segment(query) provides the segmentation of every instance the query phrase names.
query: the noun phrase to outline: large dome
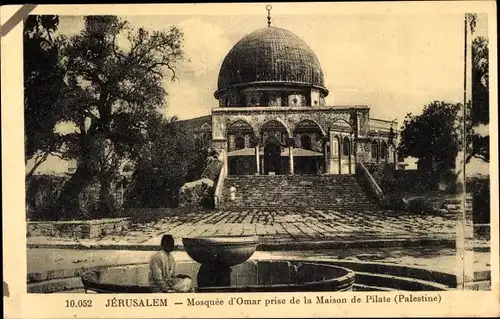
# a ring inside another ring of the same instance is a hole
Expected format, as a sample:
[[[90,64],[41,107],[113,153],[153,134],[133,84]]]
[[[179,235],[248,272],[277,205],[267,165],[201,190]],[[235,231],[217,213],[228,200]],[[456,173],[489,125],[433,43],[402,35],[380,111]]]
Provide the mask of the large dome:
[[[318,59],[315,54],[304,41],[290,31],[275,27],[266,27],[257,30],[247,35],[234,45],[223,61],[218,78],[218,90],[215,94],[217,98],[220,92],[231,87],[240,85],[265,83],[272,84],[294,84],[318,87],[326,96],[328,92],[324,86],[324,76]]]

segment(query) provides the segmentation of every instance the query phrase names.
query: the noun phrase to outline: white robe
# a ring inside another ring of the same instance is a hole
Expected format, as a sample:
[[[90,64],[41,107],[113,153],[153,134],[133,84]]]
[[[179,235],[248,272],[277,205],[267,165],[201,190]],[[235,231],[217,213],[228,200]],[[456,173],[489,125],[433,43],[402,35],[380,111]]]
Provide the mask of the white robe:
[[[154,254],[151,258],[149,266],[149,282],[154,292],[187,292],[192,290],[192,279],[186,276],[178,277],[176,264],[173,255],[162,250]]]

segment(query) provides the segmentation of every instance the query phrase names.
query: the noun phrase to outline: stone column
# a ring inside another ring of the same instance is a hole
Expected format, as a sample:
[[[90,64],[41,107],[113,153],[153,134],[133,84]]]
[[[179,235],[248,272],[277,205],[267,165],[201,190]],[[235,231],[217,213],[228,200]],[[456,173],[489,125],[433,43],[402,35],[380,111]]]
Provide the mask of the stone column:
[[[351,142],[352,147],[352,151],[353,161],[353,173],[357,172],[356,171],[357,157],[357,145],[356,138],[354,135]]]
[[[228,162],[228,152],[225,148],[225,150],[223,150],[223,156],[224,160],[223,165],[224,165],[224,169],[227,175],[229,175]]]
[[[334,161],[336,153],[337,151],[338,153],[338,144],[336,144],[337,141],[334,136],[334,132],[330,131],[329,132],[330,151],[330,155],[328,159],[329,160],[328,165],[328,173],[333,174],[338,174],[338,172],[336,169]]]
[[[397,155],[397,151],[395,147],[392,147],[392,152],[393,160],[394,168],[397,168],[397,162],[398,164]]]
[[[290,175],[294,175],[294,168],[293,151],[293,146],[289,146],[289,155]]]
[[[328,152],[328,148],[329,142],[325,141],[323,145],[324,145],[324,172],[321,173],[329,173],[329,165]]]
[[[339,174],[342,174],[342,165],[343,147],[343,138],[342,133],[340,133],[339,138],[339,148],[338,152],[339,164]]]
[[[229,141],[227,149],[229,151],[235,150],[235,136],[231,134],[230,136],[229,134]]]
[[[354,150],[354,146],[353,148],[354,143],[354,139],[352,133],[349,138],[349,174],[354,174],[355,169],[354,166],[354,155],[353,157]]]
[[[255,153],[256,169],[256,175],[260,175],[260,158],[259,147],[258,143],[255,147]]]

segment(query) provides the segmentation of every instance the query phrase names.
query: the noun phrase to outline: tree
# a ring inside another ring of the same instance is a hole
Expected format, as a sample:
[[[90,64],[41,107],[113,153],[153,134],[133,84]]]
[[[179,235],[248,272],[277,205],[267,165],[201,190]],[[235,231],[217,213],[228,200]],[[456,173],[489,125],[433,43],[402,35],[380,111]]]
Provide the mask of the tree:
[[[180,124],[175,117],[169,119],[159,116],[150,118],[149,127],[146,138],[149,143],[144,143],[141,151],[138,155],[133,185],[129,193],[127,201],[127,206],[156,207],[175,207],[178,202],[179,189],[186,182],[199,178],[206,165],[209,154],[207,150],[200,148],[193,135]]]
[[[183,33],[176,27],[151,33],[141,28],[134,31],[126,21],[114,16],[87,16],[85,20],[84,30],[67,41],[61,49],[63,58],[62,63],[65,73],[65,85],[61,91],[61,98],[58,104],[59,119],[73,124],[76,128],[75,132],[63,136],[63,157],[77,159],[77,167],[75,172],[65,184],[52,210],[62,218],[78,210],[78,196],[91,182],[93,178],[98,178],[101,189],[99,199],[103,209],[109,209],[110,187],[110,178],[119,166],[120,159],[137,157],[143,147],[150,120],[158,114],[158,109],[163,106],[166,94],[162,80],[168,72],[175,79],[175,66],[183,57],[182,45]],[[103,165],[103,158],[107,158]]]
[[[414,157],[418,158],[427,170],[441,172],[454,167],[460,144],[460,134],[459,125],[457,125],[457,114],[461,107],[460,104],[453,104],[439,101],[435,101],[425,106],[423,114],[417,116],[410,114],[407,115],[401,129],[401,142],[398,148],[399,155],[405,157]]]
[[[25,145],[25,161],[33,159],[33,166],[27,176],[28,180],[35,171],[47,158],[51,154],[55,155],[60,145],[59,135],[55,132],[55,127],[58,121],[58,113],[56,105],[60,97],[61,88],[64,84],[63,79],[64,72],[60,64],[60,46],[62,39],[54,37],[54,33],[57,29],[59,22],[58,16],[52,15],[29,15],[25,22],[23,33],[24,57],[24,103]]]
[[[472,106],[469,111],[469,119],[471,128],[467,138],[469,142],[466,161],[468,162],[473,158],[477,158],[489,163],[489,134],[483,135],[475,131],[480,125],[489,125],[489,63],[488,40],[482,37],[477,37],[473,40],[472,47]]]

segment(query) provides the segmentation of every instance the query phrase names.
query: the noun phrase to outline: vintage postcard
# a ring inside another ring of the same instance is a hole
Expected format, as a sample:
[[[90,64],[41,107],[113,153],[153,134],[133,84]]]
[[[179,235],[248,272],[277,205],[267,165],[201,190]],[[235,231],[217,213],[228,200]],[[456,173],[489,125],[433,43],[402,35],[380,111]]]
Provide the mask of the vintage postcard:
[[[178,318],[428,316],[499,316],[500,308],[498,229],[497,20],[494,1],[447,2],[172,4],[2,6],[2,129],[4,300],[6,318]]]

